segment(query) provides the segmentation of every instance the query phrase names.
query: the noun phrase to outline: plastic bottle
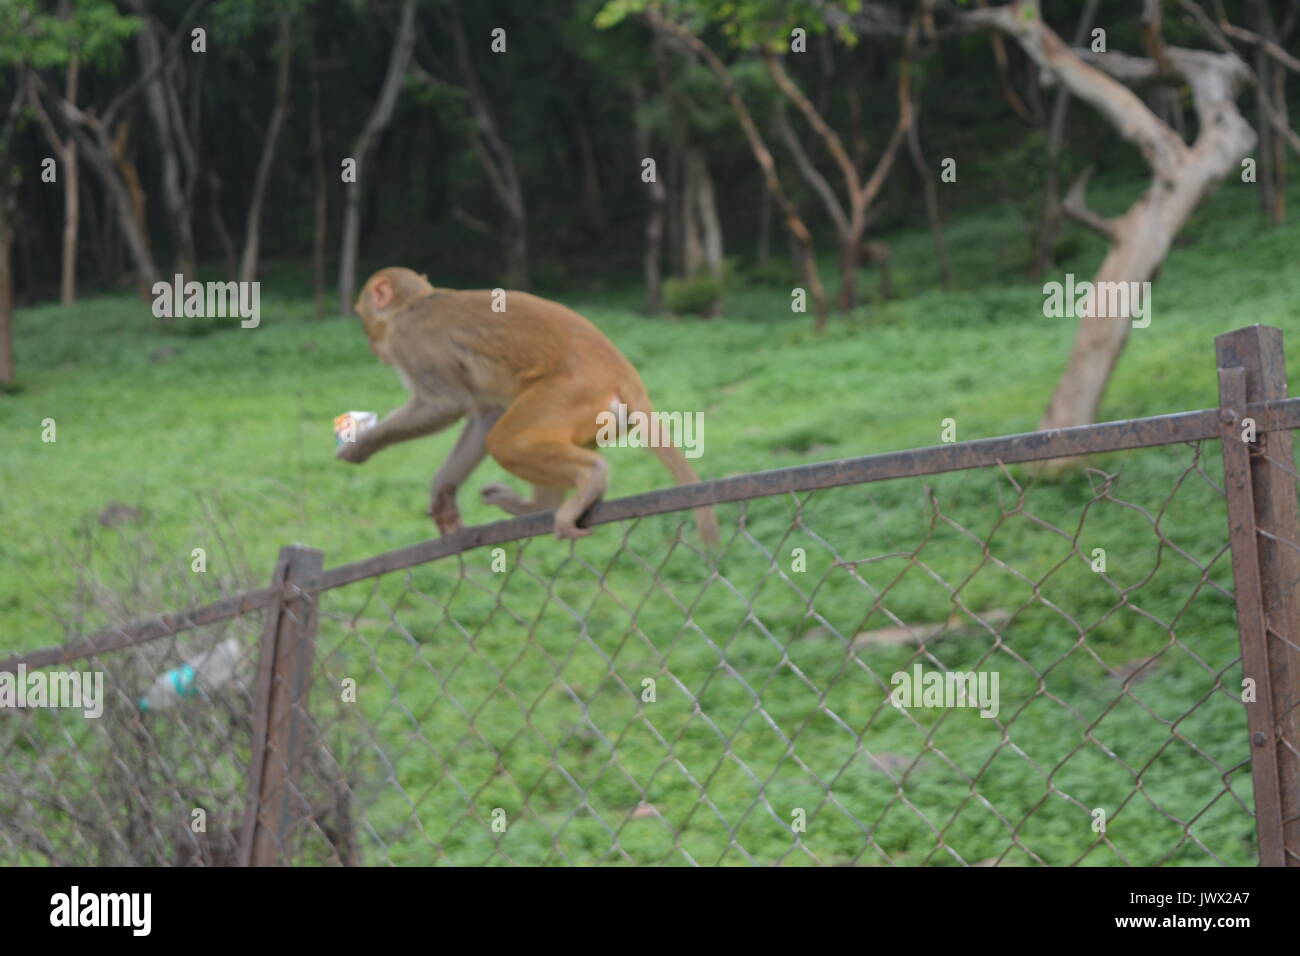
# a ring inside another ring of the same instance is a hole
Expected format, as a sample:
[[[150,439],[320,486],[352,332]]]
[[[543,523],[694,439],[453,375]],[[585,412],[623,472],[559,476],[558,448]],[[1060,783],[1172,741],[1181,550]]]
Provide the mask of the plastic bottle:
[[[145,712],[166,710],[184,699],[205,695],[225,684],[233,677],[243,655],[243,649],[239,641],[232,636],[208,651],[187,659],[184,664],[160,674],[146,693],[138,699],[138,707]]]

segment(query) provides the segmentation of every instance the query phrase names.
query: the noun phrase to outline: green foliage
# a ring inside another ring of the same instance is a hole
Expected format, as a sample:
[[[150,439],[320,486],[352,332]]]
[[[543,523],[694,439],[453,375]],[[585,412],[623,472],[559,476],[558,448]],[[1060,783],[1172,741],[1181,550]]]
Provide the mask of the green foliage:
[[[732,46],[739,49],[767,48],[778,51],[788,50],[792,32],[797,26],[812,34],[826,32],[825,19],[817,3],[785,0],[609,0],[597,15],[594,22],[600,29],[607,29],[651,7],[667,18],[685,23],[697,32],[712,24],[719,25]],[[861,6],[860,0],[848,0],[838,5],[848,13],[857,12]],[[840,39],[852,40],[851,34]]]
[[[594,21],[595,25],[602,30],[609,29],[622,23],[628,18],[642,13],[652,4],[654,0],[608,0],[595,16]]]
[[[205,26],[214,39],[222,44],[229,45],[240,43],[247,44],[254,40],[258,34],[265,33],[274,38],[275,34],[272,27],[283,13],[295,19],[311,9],[318,0],[216,0],[204,13],[201,25]]]
[[[716,304],[722,296],[724,285],[707,270],[698,271],[694,276],[684,279],[669,278],[664,283],[664,303],[671,313],[680,315],[691,314],[705,316],[712,315]]]
[[[122,46],[140,27],[140,18],[121,14],[110,0],[80,0],[71,6],[71,15],[65,19],[42,11],[36,0],[6,0],[0,6],[0,64],[24,62],[38,69],[65,66],[73,49],[78,52],[83,62],[101,66],[114,66],[120,61]]]
[[[734,284],[739,264],[737,258],[729,257],[723,260],[720,278],[716,277],[707,269],[702,269],[687,279],[669,278],[664,283],[664,302],[670,313],[681,315],[694,314],[704,316],[712,316],[729,288]]]
[[[777,286],[788,290],[798,284],[798,277],[793,265],[788,258],[781,256],[772,256],[762,265],[756,263],[742,268],[740,277],[745,285]]]

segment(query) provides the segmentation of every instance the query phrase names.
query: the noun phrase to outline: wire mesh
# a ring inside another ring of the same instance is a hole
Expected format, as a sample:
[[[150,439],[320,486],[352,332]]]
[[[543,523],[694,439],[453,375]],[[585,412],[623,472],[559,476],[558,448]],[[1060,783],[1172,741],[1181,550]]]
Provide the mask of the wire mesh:
[[[233,618],[182,639],[164,639],[39,670],[42,676],[75,673],[102,680],[102,713],[87,720],[86,709],[33,707],[0,710],[0,862],[10,865],[211,865],[234,862],[239,819],[245,791],[250,727],[249,674],[256,651],[257,617]],[[155,710],[141,710],[140,698],[148,695],[155,680],[169,684],[190,659],[233,639],[241,650],[236,672],[223,686],[210,690],[192,685],[173,700],[155,700]]]

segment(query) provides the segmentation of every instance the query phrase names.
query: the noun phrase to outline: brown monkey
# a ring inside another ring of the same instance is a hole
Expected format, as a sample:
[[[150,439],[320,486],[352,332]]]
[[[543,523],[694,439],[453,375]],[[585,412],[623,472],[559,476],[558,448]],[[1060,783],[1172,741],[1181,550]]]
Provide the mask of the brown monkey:
[[[443,535],[462,527],[454,494],[487,453],[508,471],[533,485],[532,499],[524,499],[503,483],[482,488],[483,500],[516,515],[556,508],[554,531],[561,540],[591,534],[575,523],[606,491],[608,466],[594,449],[601,413],[622,404],[631,411],[652,412],[647,392],[635,368],[596,327],[577,313],[557,303],[520,292],[498,293],[506,296],[504,311],[493,311],[493,291],[435,290],[424,277],[402,267],[389,267],[372,275],[354,304],[376,356],[396,369],[411,394],[407,403],[341,446],[336,457],[359,464],[391,444],[438,432],[464,416],[469,419],[452,452],[433,478],[430,513]],[[679,484],[700,480],[679,447],[653,448]],[[702,539],[712,547],[719,537],[712,508],[699,508],[695,514]]]

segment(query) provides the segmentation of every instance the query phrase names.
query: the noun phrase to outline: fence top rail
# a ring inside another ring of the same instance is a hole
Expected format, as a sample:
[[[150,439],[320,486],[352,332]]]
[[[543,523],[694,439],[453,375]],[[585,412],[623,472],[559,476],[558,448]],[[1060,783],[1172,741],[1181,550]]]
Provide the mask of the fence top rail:
[[[772,495],[982,468],[1219,438],[1221,409],[1200,410],[961,442],[777,469],[668,488],[598,503],[588,512],[584,524],[591,526]],[[271,605],[280,595],[276,588],[260,588],[237,594],[214,603],[95,632],[83,639],[0,660],[0,671],[48,666],[152,641]],[[546,534],[554,528],[552,512],[539,513],[463,529],[453,535],[425,541],[323,571],[316,581],[303,584],[304,590],[323,591],[479,548]],[[1300,396],[1247,405],[1244,416],[1255,420],[1257,433],[1300,428]]]
[[[1014,464],[1219,438],[1220,409],[1202,410],[967,441],[764,471],[673,487],[598,503],[585,515],[584,526],[593,526],[698,507],[787,493],[913,477],[992,466]],[[454,535],[433,539],[323,571],[318,589],[325,590],[478,548],[545,534],[553,529],[553,516],[549,511],[463,529]],[[1300,428],[1300,397],[1249,404],[1244,417],[1254,418],[1257,432]]]
[[[0,660],[0,672],[14,672],[18,666],[37,668],[70,661],[149,642],[265,607],[276,599],[278,592],[272,588],[261,588],[240,593],[209,604],[97,631],[82,639]]]

